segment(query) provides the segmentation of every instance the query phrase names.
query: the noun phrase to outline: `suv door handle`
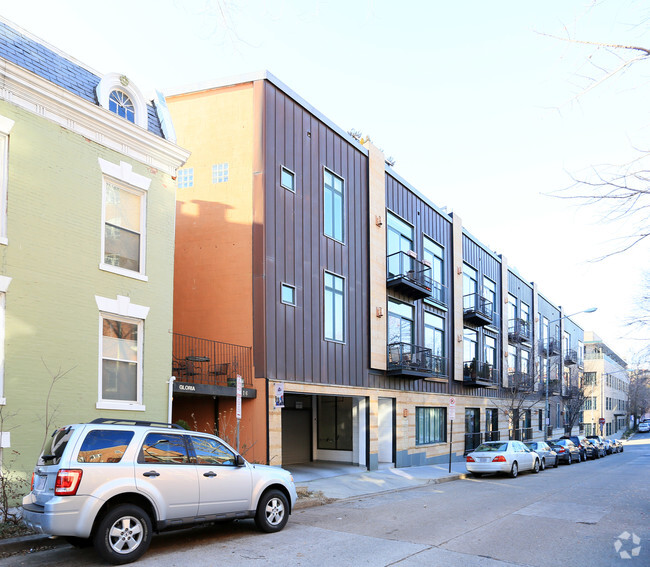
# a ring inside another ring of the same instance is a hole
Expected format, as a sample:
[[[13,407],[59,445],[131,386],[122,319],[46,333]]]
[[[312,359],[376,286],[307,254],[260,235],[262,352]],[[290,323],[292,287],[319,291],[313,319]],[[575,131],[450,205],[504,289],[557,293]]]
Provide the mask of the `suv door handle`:
[[[212,471],[210,471],[205,473],[204,472],[203,476],[208,477],[215,477],[218,475]]]
[[[143,473],[143,476],[148,477],[155,477],[160,476],[160,473],[159,473],[155,471],[151,471]]]

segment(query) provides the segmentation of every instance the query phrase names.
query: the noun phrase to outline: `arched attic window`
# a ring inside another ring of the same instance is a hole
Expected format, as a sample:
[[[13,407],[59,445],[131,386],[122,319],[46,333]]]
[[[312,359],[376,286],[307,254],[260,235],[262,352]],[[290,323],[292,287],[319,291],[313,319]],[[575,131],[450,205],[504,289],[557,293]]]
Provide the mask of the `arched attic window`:
[[[146,129],[148,125],[147,107],[146,102],[139,89],[124,75],[117,73],[110,73],[101,78],[96,90],[99,104],[104,108],[133,123]]]

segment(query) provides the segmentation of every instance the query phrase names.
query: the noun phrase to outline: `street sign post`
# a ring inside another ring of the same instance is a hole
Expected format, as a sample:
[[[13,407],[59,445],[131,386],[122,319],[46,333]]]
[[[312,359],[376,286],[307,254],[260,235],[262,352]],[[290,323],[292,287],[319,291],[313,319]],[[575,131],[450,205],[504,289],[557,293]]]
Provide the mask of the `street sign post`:
[[[237,421],[236,432],[236,439],[237,451],[240,452],[240,422],[242,414],[241,409],[241,404],[243,388],[243,380],[241,375],[237,375],[236,380],[236,417]]]

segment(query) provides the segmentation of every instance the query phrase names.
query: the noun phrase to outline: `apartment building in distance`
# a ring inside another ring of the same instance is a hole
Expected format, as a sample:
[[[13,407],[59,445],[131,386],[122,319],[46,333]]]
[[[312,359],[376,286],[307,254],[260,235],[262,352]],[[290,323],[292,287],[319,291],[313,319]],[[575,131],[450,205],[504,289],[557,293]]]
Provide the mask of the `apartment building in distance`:
[[[585,333],[585,364],[584,371],[585,399],[583,420],[586,434],[609,435],[619,430],[627,427],[629,409],[628,405],[629,375],[626,362],[594,332],[589,331]]]
[[[172,347],[172,301],[175,192],[174,175],[189,153],[176,145],[163,98],[148,102],[132,79],[118,73],[101,74],[0,17],[0,269],[0,400],[2,415],[3,466],[28,477],[46,439],[54,427],[99,418],[167,420]]]
[[[174,314],[175,352],[174,418],[212,423],[222,433],[232,434],[222,421],[235,410],[235,374],[244,377],[240,439],[257,461],[286,465],[317,460],[353,463],[372,469],[387,466],[402,467],[446,460],[453,426],[454,459],[485,439],[536,439],[563,434],[566,426],[565,402],[582,377],[583,331],[562,310],[466,228],[458,215],[440,208],[387,165],[381,151],[369,143],[362,145],[271,74],[261,73],[178,90],[166,96],[180,144],[193,152],[178,176]]]

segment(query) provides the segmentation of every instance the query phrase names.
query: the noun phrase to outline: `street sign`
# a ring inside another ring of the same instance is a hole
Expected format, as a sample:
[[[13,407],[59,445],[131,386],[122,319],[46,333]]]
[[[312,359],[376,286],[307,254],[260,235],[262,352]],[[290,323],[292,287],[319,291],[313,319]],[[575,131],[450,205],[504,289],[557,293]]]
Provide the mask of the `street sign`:
[[[236,393],[236,417],[238,420],[241,419],[242,412],[241,411],[241,405],[243,385],[243,381],[241,376],[237,374]]]
[[[449,407],[448,411],[449,413],[449,418],[452,422],[455,418],[456,402],[454,397],[450,397],[449,403]]]
[[[599,424],[601,424],[601,425],[606,423],[606,422],[605,418],[601,418],[603,417],[599,418]]]

